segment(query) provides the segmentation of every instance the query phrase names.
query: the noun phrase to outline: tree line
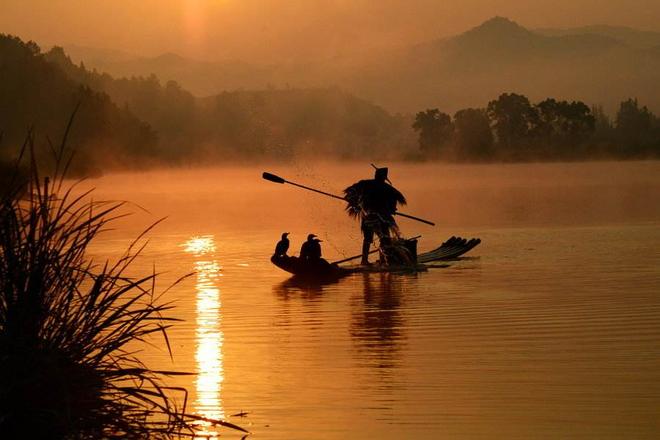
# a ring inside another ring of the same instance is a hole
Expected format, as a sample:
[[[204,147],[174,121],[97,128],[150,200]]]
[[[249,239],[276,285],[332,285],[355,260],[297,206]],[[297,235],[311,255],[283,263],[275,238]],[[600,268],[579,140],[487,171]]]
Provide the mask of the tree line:
[[[262,90],[234,90],[203,98],[196,97],[173,81],[162,83],[156,76],[117,78],[74,64],[61,48],[56,47],[44,53],[35,43],[0,34],[0,169],[15,155],[29,130],[47,146],[46,135],[53,144],[61,138],[72,110],[78,110],[68,144],[77,150],[74,173],[93,173],[116,167],[142,167],[154,165],[220,161],[288,160],[300,156],[369,160],[418,158],[468,161],[577,160],[596,157],[637,158],[660,156],[660,125],[656,116],[635,100],[624,101],[614,119],[610,120],[601,109],[577,101],[571,102],[548,99],[533,105],[525,96],[511,93],[502,95],[485,107],[460,110],[451,116],[434,108],[414,115],[394,115],[374,104],[334,87],[306,89],[266,87]]]
[[[597,158],[613,158],[624,159],[660,157],[660,119],[635,99],[629,99],[621,103],[615,118],[611,120],[599,106],[590,107],[582,101],[568,101],[549,98],[533,105],[526,96],[514,93],[505,93],[489,102],[485,108],[471,108],[460,110],[451,116],[437,109],[428,109],[416,114],[412,127],[417,132],[420,155],[426,159],[441,159],[472,161],[574,160]]]

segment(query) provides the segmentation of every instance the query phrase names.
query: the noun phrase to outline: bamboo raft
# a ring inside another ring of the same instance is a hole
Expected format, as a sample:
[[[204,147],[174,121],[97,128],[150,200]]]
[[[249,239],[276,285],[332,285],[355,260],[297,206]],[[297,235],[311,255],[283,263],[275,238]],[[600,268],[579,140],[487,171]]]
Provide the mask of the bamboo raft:
[[[446,265],[434,265],[433,262],[453,260],[465,254],[481,243],[479,238],[466,239],[461,237],[452,236],[438,247],[430,251],[417,255],[415,263],[404,265],[386,265],[378,263],[371,265],[354,265],[342,264],[346,259],[338,263],[330,263],[324,260],[316,261],[306,261],[293,256],[272,256],[270,260],[273,264],[297,277],[315,281],[332,280],[355,273],[392,272],[418,272],[438,267],[446,267]]]

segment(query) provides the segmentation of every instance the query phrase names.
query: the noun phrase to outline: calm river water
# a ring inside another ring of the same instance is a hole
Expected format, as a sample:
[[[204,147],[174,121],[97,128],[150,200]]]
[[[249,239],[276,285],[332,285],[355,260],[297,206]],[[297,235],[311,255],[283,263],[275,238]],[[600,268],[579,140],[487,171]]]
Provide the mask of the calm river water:
[[[138,272],[160,271],[160,288],[190,271],[196,274],[164,296],[177,305],[172,315],[184,320],[169,332],[175,359],[171,360],[159,339],[140,356],[152,368],[193,372],[197,375],[173,379],[168,383],[188,388],[188,410],[210,417],[223,417],[250,430],[254,439],[302,439],[657,438],[660,433],[660,162],[498,165],[431,165],[389,164],[391,181],[410,199],[404,212],[437,221],[435,228],[400,218],[399,223],[406,236],[421,234],[420,250],[433,248],[452,235],[482,238],[483,244],[449,267],[415,275],[376,274],[351,276],[334,284],[313,288],[291,284],[288,275],[271,265],[268,259],[282,231],[290,232],[294,253],[309,232],[322,237],[325,257],[336,259],[360,253],[359,226],[344,213],[342,202],[260,179],[263,170],[334,193],[373,172],[367,164],[328,164],[180,170],[111,175],[85,183],[96,187],[94,199],[130,200],[132,215],[101,236],[93,248],[95,258],[114,258],[144,228],[161,217],[169,217],[149,234],[151,244],[133,269]],[[223,429],[223,438],[241,438]]]

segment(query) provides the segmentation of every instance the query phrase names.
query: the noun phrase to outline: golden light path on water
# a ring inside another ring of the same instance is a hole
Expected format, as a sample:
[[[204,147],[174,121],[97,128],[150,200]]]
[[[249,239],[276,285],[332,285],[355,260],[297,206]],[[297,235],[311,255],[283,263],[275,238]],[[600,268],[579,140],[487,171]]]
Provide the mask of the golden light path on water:
[[[196,274],[196,350],[195,354],[197,375],[195,382],[196,390],[196,399],[194,405],[195,413],[203,417],[211,419],[224,419],[224,412],[222,408],[221,391],[224,378],[223,357],[222,347],[223,343],[223,334],[221,328],[221,293],[217,283],[218,278],[222,276],[221,267],[215,256],[216,249],[214,237],[210,235],[192,237],[184,244],[186,252],[191,253],[195,258],[194,266]],[[217,433],[208,430],[210,425],[200,421],[200,430],[197,434],[202,438],[216,437]]]

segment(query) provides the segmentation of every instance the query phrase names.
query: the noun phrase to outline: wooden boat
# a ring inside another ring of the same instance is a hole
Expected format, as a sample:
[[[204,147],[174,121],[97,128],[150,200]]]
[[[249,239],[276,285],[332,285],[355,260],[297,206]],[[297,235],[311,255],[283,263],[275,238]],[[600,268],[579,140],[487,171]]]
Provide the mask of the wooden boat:
[[[294,256],[272,256],[271,261],[274,265],[290,273],[299,278],[318,281],[325,281],[334,280],[353,273],[382,272],[419,272],[435,267],[444,267],[432,264],[433,262],[451,260],[463,255],[481,243],[480,238],[467,239],[453,236],[435,249],[418,255],[416,264],[408,265],[383,265],[379,264],[369,265],[350,265],[329,263],[325,260],[312,261],[302,260]]]
[[[303,260],[294,256],[279,256],[273,255],[270,260],[274,265],[298,277],[307,279],[320,281],[337,279],[352,273],[353,271],[335,264],[332,264],[323,259],[316,261]]]

